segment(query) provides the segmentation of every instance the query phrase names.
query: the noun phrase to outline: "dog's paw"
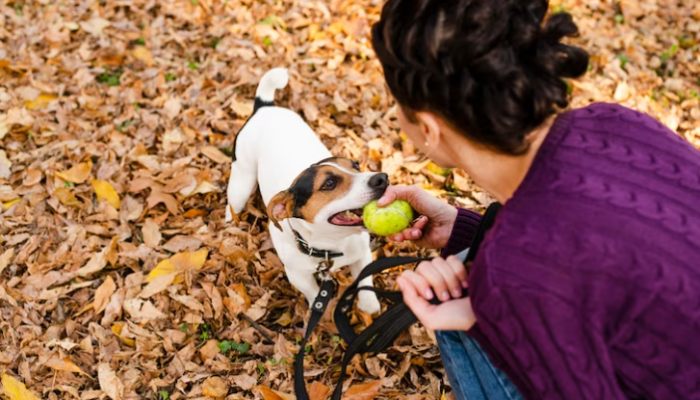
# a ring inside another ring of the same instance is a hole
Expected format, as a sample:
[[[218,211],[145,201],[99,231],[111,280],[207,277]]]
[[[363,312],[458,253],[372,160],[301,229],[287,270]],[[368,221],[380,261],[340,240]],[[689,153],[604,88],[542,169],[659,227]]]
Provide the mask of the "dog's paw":
[[[366,312],[370,314],[375,314],[381,312],[381,305],[377,298],[375,293],[371,292],[363,291],[358,294],[359,299],[357,303],[359,310]]]

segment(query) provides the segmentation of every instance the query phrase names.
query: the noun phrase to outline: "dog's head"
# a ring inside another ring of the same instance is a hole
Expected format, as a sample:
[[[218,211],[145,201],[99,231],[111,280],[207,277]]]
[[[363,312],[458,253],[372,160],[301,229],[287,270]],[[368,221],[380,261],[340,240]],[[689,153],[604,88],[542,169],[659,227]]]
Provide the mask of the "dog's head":
[[[279,221],[289,218],[298,218],[320,227],[359,227],[363,226],[362,213],[362,208],[368,203],[381,197],[389,184],[388,177],[385,173],[364,173],[360,171],[358,163],[349,159],[337,157],[333,157],[321,161],[311,166],[300,174],[289,189],[279,193],[272,198],[268,205],[268,215],[272,223],[280,229]]]

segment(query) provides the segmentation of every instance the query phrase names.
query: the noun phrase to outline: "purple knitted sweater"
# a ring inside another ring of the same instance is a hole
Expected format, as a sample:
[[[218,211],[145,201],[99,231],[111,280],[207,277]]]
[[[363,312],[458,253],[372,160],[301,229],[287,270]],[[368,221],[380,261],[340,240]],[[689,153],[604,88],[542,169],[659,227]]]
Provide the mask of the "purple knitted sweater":
[[[559,115],[520,187],[499,213],[492,229],[488,232],[476,258],[470,276],[470,293],[478,323],[468,332],[476,338],[498,367],[505,371],[527,399],[655,399],[700,399],[700,152],[651,117],[617,105],[599,103]],[[480,215],[461,209],[444,255],[453,254],[470,245]]]

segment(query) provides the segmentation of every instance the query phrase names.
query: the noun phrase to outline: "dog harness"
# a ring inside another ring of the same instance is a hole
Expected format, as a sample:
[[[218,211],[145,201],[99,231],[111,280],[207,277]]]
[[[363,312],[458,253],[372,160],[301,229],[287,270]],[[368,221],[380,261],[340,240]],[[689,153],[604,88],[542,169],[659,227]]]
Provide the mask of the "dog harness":
[[[429,259],[409,257],[387,257],[380,258],[366,266],[354,281],[341,296],[334,312],[334,322],[340,335],[347,345],[347,349],[343,357],[338,382],[330,400],[341,400],[343,383],[347,377],[346,368],[356,354],[363,354],[368,352],[377,353],[392,345],[399,334],[417,322],[417,318],[405,304],[401,291],[388,291],[366,286],[357,286],[365,278],[400,265],[418,263]],[[303,366],[307,343],[314,329],[320,321],[337,288],[333,279],[323,280],[320,291],[311,308],[311,316],[308,323],[305,336],[300,344],[294,365],[294,387],[297,400],[310,400],[305,384]],[[356,334],[350,322],[349,313],[360,290],[372,290],[380,297],[394,303],[361,333]],[[468,265],[472,262],[487,230],[493,225],[497,212],[502,206],[498,203],[493,203],[487,210],[478,227],[470,248],[460,253],[463,262]],[[433,296],[431,304],[440,304],[437,296]],[[464,296],[468,296],[468,290],[464,290]]]

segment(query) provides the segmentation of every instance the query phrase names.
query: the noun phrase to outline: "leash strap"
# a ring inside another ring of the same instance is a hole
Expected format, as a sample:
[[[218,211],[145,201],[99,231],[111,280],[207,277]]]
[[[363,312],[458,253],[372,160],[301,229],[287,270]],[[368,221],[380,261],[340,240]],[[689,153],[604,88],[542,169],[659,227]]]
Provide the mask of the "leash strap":
[[[430,260],[425,258],[407,257],[394,257],[380,258],[366,266],[359,275],[341,296],[334,312],[334,318],[339,334],[348,345],[342,361],[340,377],[330,400],[341,400],[344,380],[347,378],[346,369],[356,354],[363,354],[369,352],[377,353],[392,345],[398,336],[412,325],[417,322],[417,318],[405,304],[400,291],[387,291],[371,287],[358,287],[359,282],[367,277],[401,265],[417,263]],[[352,309],[356,298],[361,290],[374,291],[379,297],[394,303],[370,325],[358,335],[351,326],[348,314]],[[311,318],[307,327],[307,332],[295,361],[294,372],[294,383],[296,398],[300,400],[310,400],[306,390],[303,372],[303,359],[306,343],[313,330],[318,323],[332,295],[323,297],[323,285],[320,294],[314,301]],[[493,226],[497,212],[502,206],[497,203],[493,203],[488,208],[481,220],[465,259],[465,265],[471,262],[475,259],[477,251],[488,229]],[[435,295],[430,302],[434,304],[440,304]],[[316,311],[317,306],[322,306],[320,313]],[[469,293],[465,290],[465,297]],[[326,281],[324,287],[330,281]]]

